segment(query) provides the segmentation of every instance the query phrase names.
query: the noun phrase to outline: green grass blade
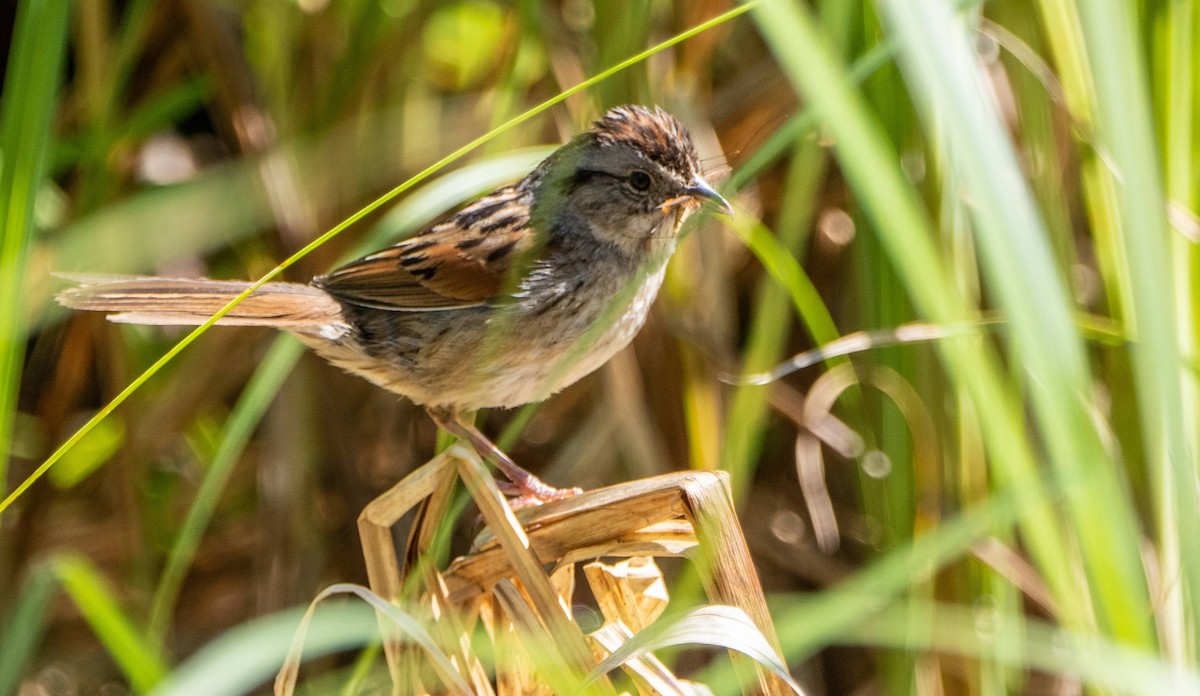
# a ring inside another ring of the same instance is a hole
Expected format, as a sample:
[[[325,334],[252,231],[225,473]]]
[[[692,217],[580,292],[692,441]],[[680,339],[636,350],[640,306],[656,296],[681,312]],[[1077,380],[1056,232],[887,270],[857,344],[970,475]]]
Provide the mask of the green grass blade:
[[[805,7],[781,1],[760,2],[755,11],[756,21],[788,77],[804,95],[834,140],[835,153],[844,173],[874,225],[874,229],[923,317],[939,324],[958,324],[975,318],[969,304],[958,291],[935,246],[928,216],[899,166],[898,157],[813,21]],[[1024,430],[1023,415],[1016,395],[1004,384],[995,354],[984,345],[960,338],[936,344],[951,377],[967,388],[983,423],[986,446],[1004,483],[1041,502],[1030,507],[1021,521],[1033,554],[1073,622],[1083,623],[1086,610],[1080,602],[1060,526],[1044,496],[1032,449]]]
[[[832,316],[800,261],[788,251],[781,239],[774,237],[762,222],[745,215],[740,215],[731,223],[739,237],[761,263],[774,283],[785,289],[797,316],[801,319],[816,345],[826,344],[838,339],[840,335]],[[831,365],[844,362],[838,358],[830,361]]]
[[[45,628],[46,616],[55,588],[55,578],[49,565],[41,564],[33,568],[25,580],[15,603],[4,618],[3,632],[0,636],[0,693],[18,694],[21,680],[41,641]]]
[[[1132,291],[1127,260],[1119,239],[1115,176],[1102,160],[1106,153],[1097,152],[1094,143],[1087,141],[1095,136],[1095,88],[1087,57],[1077,4],[1074,0],[1041,0],[1038,4],[1047,41],[1052,53],[1064,100],[1071,117],[1078,127],[1078,137],[1086,142],[1079,152],[1084,199],[1095,244],[1097,267],[1105,281],[1104,286],[1110,312],[1121,321],[1126,317]]]
[[[0,105],[0,492],[7,479],[7,463],[24,351],[23,324],[25,263],[34,231],[34,209],[49,158],[50,136],[64,56],[69,3],[62,0],[26,0],[18,5]]]
[[[1156,640],[1149,622],[1150,608],[1136,532],[1138,522],[1111,453],[1103,445],[1092,418],[1097,409],[1090,396],[1091,378],[1064,281],[1059,274],[1050,248],[1049,237],[992,99],[988,95],[964,26],[942,0],[915,0],[911,2],[884,2],[882,8],[900,48],[901,64],[934,139],[944,138],[951,171],[966,187],[985,274],[1011,326],[1018,360],[1031,381],[1030,396],[1044,440],[1064,487],[1099,614],[1118,637],[1133,643],[1152,646]]]
[[[1145,79],[1145,53],[1139,39],[1137,17],[1133,6],[1108,0],[1090,0],[1079,7],[1096,90],[1096,134],[1099,146],[1109,154],[1119,183],[1117,190],[1122,245],[1128,260],[1132,289],[1131,335],[1135,337],[1132,354],[1145,454],[1154,486],[1159,550],[1168,577],[1176,578],[1182,570],[1182,588],[1189,593],[1192,612],[1200,605],[1200,520],[1195,513],[1200,507],[1194,451],[1189,452],[1186,428],[1196,428],[1194,422],[1185,425],[1181,381],[1190,379],[1181,354],[1168,242],[1171,232],[1166,220],[1166,204],[1157,152],[1149,89]],[[1195,620],[1183,640],[1194,644]]]
[[[828,645],[840,642],[857,627],[891,604],[915,582],[935,576],[940,569],[959,558],[981,539],[1009,528],[1028,510],[1028,504],[1037,501],[1025,492],[1022,496],[1002,494],[991,497],[988,502],[970,508],[908,544],[886,553],[864,570],[823,591],[801,601],[772,606],[772,613],[785,658],[789,664],[795,664]],[[716,675],[703,674],[700,681],[711,686],[715,693],[736,693],[730,683],[734,676],[722,668]]]
[[[1197,112],[1198,40],[1195,2],[1174,2],[1159,10],[1162,23],[1159,28],[1164,62],[1155,72],[1161,82],[1162,115],[1158,119],[1162,126],[1164,169],[1164,186],[1169,206],[1195,211],[1200,203],[1200,157],[1197,151]],[[1200,252],[1193,239],[1173,231],[1170,235],[1176,316],[1181,348],[1185,357],[1193,357],[1200,342]],[[1183,593],[1174,593],[1167,601],[1174,620],[1164,626],[1166,652],[1173,658],[1195,664],[1197,645],[1188,637],[1196,634],[1196,621],[1180,602]],[[1177,417],[1184,426],[1185,445],[1194,458],[1200,449],[1200,375],[1185,366],[1180,369],[1182,405]],[[1188,555],[1188,565],[1194,566],[1196,550],[1185,535],[1196,534],[1194,530],[1180,529],[1177,533],[1180,543],[1179,553]],[[1197,602],[1194,586],[1198,579],[1194,568],[1187,573],[1192,588],[1191,603],[1194,612]],[[1164,555],[1165,572],[1176,575],[1174,559]],[[1163,525],[1161,533],[1166,547],[1172,537],[1169,526]],[[1176,480],[1162,482],[1169,489],[1184,482]],[[1172,506],[1177,510],[1188,501],[1180,500]],[[1163,513],[1161,520],[1169,524],[1171,516]],[[1181,472],[1185,482],[1189,478],[1187,470]]]
[[[287,655],[289,644],[305,612],[299,607],[246,622],[228,631],[203,647],[182,664],[160,685],[152,692],[153,696],[233,696],[258,692],[254,690],[275,676]],[[379,628],[374,612],[362,603],[323,604],[312,618],[308,628],[310,636],[305,645],[305,654],[312,657],[370,644],[378,640]]]
[[[108,584],[90,561],[78,556],[60,556],[53,561],[54,572],[63,588],[79,610],[90,627],[135,690],[144,693],[163,680],[169,671],[167,663],[154,646],[147,645],[139,636],[139,632],[123,611]]]
[[[213,516],[218,500],[242,452],[276,394],[304,351],[303,345],[288,337],[278,337],[269,349],[225,424],[219,444],[172,546],[153,598],[147,632],[151,645],[162,645],[179,592],[204,532]]]
[[[921,602],[890,606],[851,630],[845,642],[863,645],[887,646],[917,652],[925,651],[962,656],[971,659],[993,659],[1014,669],[1035,669],[1050,674],[1057,674],[1110,693],[1144,696],[1197,693],[1200,689],[1200,675],[1192,668],[1164,663],[1157,655],[1099,637],[1069,633],[1054,626],[1018,615],[1000,613],[991,608],[977,608]],[[913,627],[912,616],[915,609],[931,619],[924,627]]]

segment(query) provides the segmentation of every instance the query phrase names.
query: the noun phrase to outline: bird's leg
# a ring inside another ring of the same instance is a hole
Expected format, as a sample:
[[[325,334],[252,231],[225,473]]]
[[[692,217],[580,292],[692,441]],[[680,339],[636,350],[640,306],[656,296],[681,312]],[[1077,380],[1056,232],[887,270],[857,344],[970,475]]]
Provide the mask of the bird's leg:
[[[437,425],[461,440],[468,442],[477,454],[493,463],[511,482],[511,486],[500,486],[506,494],[516,496],[519,502],[541,503],[565,498],[580,494],[582,490],[578,488],[554,488],[530,472],[519,466],[473,425],[462,421],[461,414],[451,411],[431,408],[426,410]]]

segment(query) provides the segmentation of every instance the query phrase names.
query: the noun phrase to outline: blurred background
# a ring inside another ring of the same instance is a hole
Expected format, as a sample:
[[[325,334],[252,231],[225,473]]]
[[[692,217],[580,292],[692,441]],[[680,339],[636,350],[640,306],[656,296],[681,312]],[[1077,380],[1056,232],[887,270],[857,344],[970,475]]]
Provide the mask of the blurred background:
[[[501,183],[513,180],[613,104],[658,104],[682,119],[739,215],[691,223],[650,319],[632,346],[599,371],[535,409],[481,414],[480,423],[516,460],[554,484],[591,488],[684,468],[727,470],[791,668],[811,694],[1183,693],[1198,688],[1196,600],[1200,595],[1195,449],[1200,412],[1195,369],[1197,221],[1196,15],[1190,0],[817,1],[765,2],[655,53],[487,142],[424,180],[287,269],[284,278],[303,282],[351,255],[383,247]],[[591,0],[176,0],[0,1],[0,55],[8,56],[0,106],[0,212],[5,220],[0,275],[0,444],[6,496],[186,332],[113,324],[54,306],[60,272],[127,273],[253,279],[392,188],[468,142],[602,70],[736,7],[727,0],[598,2]],[[117,695],[150,691],[212,641],[260,617],[305,604],[332,582],[366,582],[354,519],[365,504],[434,454],[437,431],[421,410],[303,352],[294,340],[255,328],[208,331],[90,431],[0,513],[0,693]],[[832,357],[763,386],[736,383],[806,350],[867,329],[852,357]],[[316,664],[310,693],[345,692],[353,654]]]

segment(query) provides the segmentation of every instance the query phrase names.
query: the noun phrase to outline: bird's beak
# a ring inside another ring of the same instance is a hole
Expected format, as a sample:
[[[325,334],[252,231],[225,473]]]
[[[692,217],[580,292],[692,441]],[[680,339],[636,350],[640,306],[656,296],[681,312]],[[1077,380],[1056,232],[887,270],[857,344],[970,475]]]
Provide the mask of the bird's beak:
[[[723,212],[731,216],[734,216],[734,210],[729,202],[700,176],[696,174],[693,178],[690,186],[685,189],[685,194],[697,200],[705,199],[719,206]]]

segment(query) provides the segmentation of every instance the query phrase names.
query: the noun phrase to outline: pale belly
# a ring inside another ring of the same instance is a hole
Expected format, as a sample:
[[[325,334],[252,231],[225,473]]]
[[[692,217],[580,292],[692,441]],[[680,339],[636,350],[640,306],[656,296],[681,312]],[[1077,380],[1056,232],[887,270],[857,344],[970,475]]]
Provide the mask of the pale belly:
[[[662,281],[663,269],[647,277],[634,292],[619,292],[612,304],[593,306],[572,298],[547,312],[471,310],[421,315],[393,315],[380,333],[388,333],[387,341],[371,336],[361,339],[356,334],[336,337],[299,336],[304,342],[334,364],[424,406],[461,411],[489,408],[510,408],[545,399],[597,369],[630,342],[643,325]]]

